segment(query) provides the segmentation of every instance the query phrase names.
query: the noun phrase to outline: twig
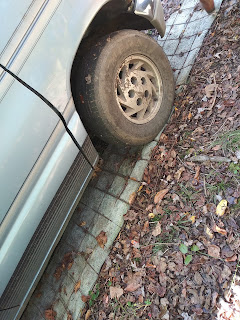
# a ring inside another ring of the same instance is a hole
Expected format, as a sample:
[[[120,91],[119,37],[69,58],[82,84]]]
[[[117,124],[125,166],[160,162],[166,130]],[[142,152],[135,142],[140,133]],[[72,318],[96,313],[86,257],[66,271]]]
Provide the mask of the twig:
[[[176,243],[169,243],[165,242],[167,243],[155,242],[157,243],[151,243],[145,246],[141,246],[140,248],[144,248],[155,245],[179,245],[179,243],[174,242]]]
[[[206,183],[205,176],[203,176],[203,180],[204,192],[205,197],[207,197]]]

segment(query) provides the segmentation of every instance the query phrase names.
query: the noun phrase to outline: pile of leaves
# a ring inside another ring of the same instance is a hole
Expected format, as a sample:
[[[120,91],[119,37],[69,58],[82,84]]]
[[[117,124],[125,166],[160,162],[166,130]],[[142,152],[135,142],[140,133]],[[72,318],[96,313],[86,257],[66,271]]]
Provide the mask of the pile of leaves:
[[[175,101],[175,113],[160,139],[159,143],[155,148],[134,202],[124,218],[125,223],[101,271],[97,285],[88,297],[83,297],[88,303],[82,319],[182,319],[186,320],[207,319],[240,319],[240,164],[240,95],[239,91],[240,75],[240,59],[239,48],[240,32],[239,3],[235,1],[224,1],[219,15],[206,39],[192,71],[189,83],[179,89]]]

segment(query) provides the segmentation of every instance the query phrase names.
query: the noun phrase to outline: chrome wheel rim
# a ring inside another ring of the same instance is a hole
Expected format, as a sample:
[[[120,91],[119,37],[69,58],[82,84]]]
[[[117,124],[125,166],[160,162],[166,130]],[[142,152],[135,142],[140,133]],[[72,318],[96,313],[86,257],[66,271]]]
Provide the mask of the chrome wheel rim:
[[[143,124],[152,120],[158,112],[161,105],[163,93],[163,88],[161,76],[159,71],[153,62],[148,58],[142,55],[133,55],[126,58],[121,65],[117,72],[116,83],[116,99],[119,107],[123,115],[130,121],[137,124]]]

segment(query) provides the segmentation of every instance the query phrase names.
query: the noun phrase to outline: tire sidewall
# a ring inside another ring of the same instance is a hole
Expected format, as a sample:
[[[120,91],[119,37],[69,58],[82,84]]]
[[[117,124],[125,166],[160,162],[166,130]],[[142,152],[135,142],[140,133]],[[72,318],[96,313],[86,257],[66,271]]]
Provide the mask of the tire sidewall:
[[[156,136],[167,121],[171,112],[174,93],[174,82],[171,68],[167,58],[162,49],[154,40],[142,33],[130,30],[125,30],[113,34],[107,37],[105,47],[104,45],[97,62],[95,73],[94,83],[96,100],[99,101],[99,110],[102,114],[104,119],[107,119],[107,125],[110,129],[118,138],[126,140],[126,142],[130,139],[134,139],[136,143],[141,144],[141,140],[150,140]],[[134,123],[127,119],[122,113],[116,99],[116,81],[117,73],[124,60],[131,55],[141,55],[150,59],[154,64],[161,75],[163,87],[163,95],[160,107],[155,117],[147,123],[141,124]]]

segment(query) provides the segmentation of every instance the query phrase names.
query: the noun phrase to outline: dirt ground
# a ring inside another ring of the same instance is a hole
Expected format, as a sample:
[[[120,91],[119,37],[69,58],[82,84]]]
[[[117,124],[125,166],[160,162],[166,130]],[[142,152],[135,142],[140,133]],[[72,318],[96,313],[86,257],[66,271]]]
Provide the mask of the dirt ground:
[[[97,283],[89,295],[81,298],[88,303],[82,319],[166,319],[182,319],[186,320],[207,319],[240,320],[240,137],[240,48],[240,1],[225,1],[204,43],[190,76],[188,84],[179,89],[174,102],[175,111],[158,144],[155,148],[132,207],[125,216],[125,223],[112,248],[111,252],[102,269]],[[166,10],[172,10],[170,4],[179,5],[179,1],[163,1]]]

